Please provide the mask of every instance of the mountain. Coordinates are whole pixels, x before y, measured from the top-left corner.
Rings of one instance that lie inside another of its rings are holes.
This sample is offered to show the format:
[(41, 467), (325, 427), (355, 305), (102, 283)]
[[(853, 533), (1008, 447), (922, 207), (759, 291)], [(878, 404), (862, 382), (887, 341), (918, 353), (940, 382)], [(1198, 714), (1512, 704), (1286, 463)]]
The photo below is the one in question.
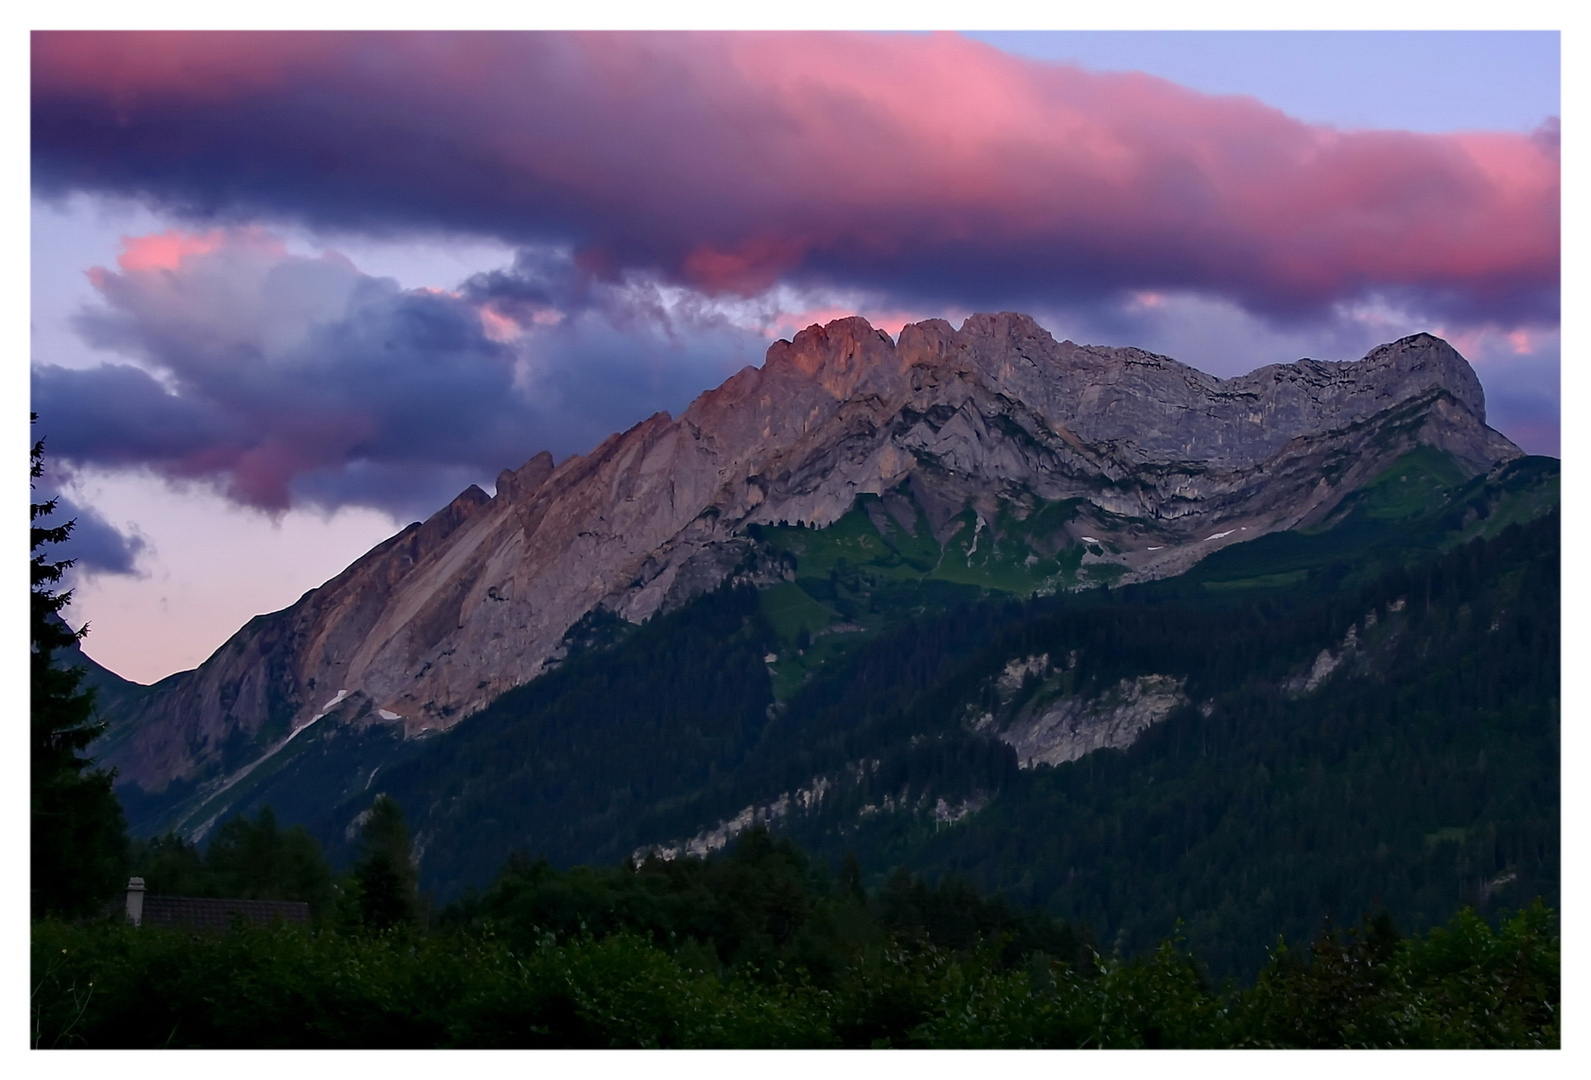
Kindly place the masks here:
[[(1297, 943), (1318, 933), (1324, 917), (1343, 927), (1380, 908), (1406, 929), (1436, 926), (1465, 904), (1487, 917), (1558, 896), (1560, 867), (1560, 527), (1556, 512), (1511, 524), (1506, 493), (1467, 540), (1438, 553), (1418, 549), (1425, 525), (1402, 530), (1395, 561), (1362, 575), (1358, 569), (1394, 552), (1349, 545), (1389, 503), (1367, 499), (1333, 530), (1345, 558), (1277, 587), (1218, 574), (1123, 587), (1106, 597), (1066, 596), (970, 609), (949, 618), (884, 637), (797, 694), (727, 776), (665, 802), (636, 800), (605, 828), (636, 824), (628, 836), (646, 851), (713, 850), (762, 820), (836, 866), (850, 852), (877, 878), (899, 865), (932, 879), (956, 878), (1086, 926), (1130, 955), (1181, 929), (1216, 977), (1255, 971), (1280, 934)], [(469, 761), (467, 748), (436, 745), (383, 778), (429, 838), (432, 888), (457, 875), (474, 848), (466, 818), (526, 824), (519, 843), (551, 850), (564, 838), (555, 812), (515, 817), (513, 789), (499, 785), (490, 816), (481, 780), (494, 766), (425, 772), (432, 760)], [(1523, 495), (1551, 465), (1527, 458), (1459, 491), (1513, 485)], [(1483, 507), (1460, 495), (1426, 522), (1458, 521)], [(1378, 487), (1411, 488), (1415, 476), (1395, 467)], [(669, 833), (665, 817), (701, 823)], [(515, 779), (549, 776), (548, 768), (524, 768)], [(1222, 552), (1231, 573), (1242, 546)]]
[[(210, 800), (326, 725), (362, 733), (367, 745), (407, 744), (445, 730), (563, 663), (590, 641), (673, 611), (731, 581), (763, 588), (784, 640), (828, 634), (816, 655), (867, 624), (876, 596), (848, 616), (848, 568), (868, 560), (893, 581), (1014, 596), (1045, 595), (1097, 583), (1127, 584), (1181, 574), (1214, 552), (1273, 533), (1327, 526), (1349, 497), (1420, 447), (1439, 458), (1447, 484), (1481, 476), (1522, 453), (1485, 423), (1484, 395), (1471, 367), (1445, 341), (1421, 334), (1379, 347), (1358, 362), (1295, 361), (1224, 381), (1150, 352), (1060, 343), (1025, 315), (973, 315), (958, 331), (939, 319), (904, 327), (897, 342), (856, 317), (809, 328), (692, 403), (677, 420), (663, 412), (557, 466), (545, 452), (498, 478), (495, 497), (472, 486), (426, 522), (412, 525), (285, 610), (253, 619), (197, 669), (172, 676), (120, 702), (98, 753), (119, 771), (129, 808)], [(808, 679), (811, 665), (772, 652), (775, 682)], [(832, 596), (817, 600), (793, 579), (826, 568)], [(1137, 688), (1138, 698), (1177, 697), (1159, 684)]]
[[(1214, 977), (1254, 970), (1279, 933), (1295, 943), (1382, 906), (1405, 931), (1439, 925), (1465, 904), (1486, 916), (1558, 893), (1559, 534), (1556, 460), (1524, 457), (1464, 481), (1447, 455), (1421, 446), (1345, 498), (1324, 523), (1225, 548), (1176, 578), (1027, 597), (901, 573), (906, 565), (883, 543), (860, 508), (826, 530), (778, 530), (766, 543), (806, 542), (794, 579), (764, 589), (730, 583), (637, 626), (610, 616), (585, 621), (565, 662), (439, 734), (405, 740), (389, 725), (317, 724), (226, 788), (200, 786), (175, 804), (128, 807), (135, 822), (170, 821), (191, 834), (220, 817), (275, 808), (280, 820), (305, 824), (337, 863), (351, 855), (358, 822), (378, 791), (397, 800), (412, 825), (422, 887), (441, 903), (488, 884), (515, 850), (565, 867), (724, 851), (760, 822), (794, 838), (831, 870), (854, 852), (875, 889), (899, 866), (941, 881), (957, 877), (1092, 929), (1098, 939), (1131, 952), (1174, 932), (1178, 919)], [(815, 558), (829, 548), (851, 552), (853, 564)]]
[[(83, 652), (80, 640), (74, 638), (70, 643), (58, 651), (58, 666), (65, 668), (79, 668), (82, 672), (81, 688), (94, 691), (96, 698), (96, 704), (101, 713), (109, 712), (125, 701), (138, 696), (143, 689), (143, 685), (124, 678), (104, 667)], [(49, 619), (70, 631), (65, 621), (52, 614)]]

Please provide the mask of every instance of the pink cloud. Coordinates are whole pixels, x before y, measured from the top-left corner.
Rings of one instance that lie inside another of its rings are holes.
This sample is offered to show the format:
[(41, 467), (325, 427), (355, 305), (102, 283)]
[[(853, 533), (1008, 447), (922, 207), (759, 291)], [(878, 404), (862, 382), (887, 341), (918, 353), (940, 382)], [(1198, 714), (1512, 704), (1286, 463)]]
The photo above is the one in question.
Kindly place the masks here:
[[(340, 474), (351, 465), (453, 469), (460, 459), (511, 460), (519, 447), (490, 428), (512, 429), (524, 415), (511, 396), (514, 357), (500, 346), (513, 321), (490, 314), (453, 293), (429, 289), (402, 290), (394, 282), (361, 274), (345, 257), (332, 252), (313, 257), (289, 253), (280, 239), (257, 227), (189, 233), (174, 230), (124, 239), (116, 271), (97, 267), (89, 274), (103, 302), (79, 313), (77, 327), (92, 342), (141, 361), (142, 370), (118, 365), (67, 374), (48, 368), (36, 373), (35, 396), (51, 401), (55, 413), (74, 410), (97, 417), (62, 440), (66, 455), (118, 465), (141, 463), (172, 479), (208, 481), (238, 503), (277, 512), (294, 504), (294, 487), (313, 474)], [(67, 409), (53, 399), (52, 386), (71, 380)]]
[(185, 257), (215, 251), (224, 241), (224, 233), (217, 229), (204, 234), (188, 234), (173, 229), (164, 232), (137, 237), (122, 237), (123, 250), (116, 261), (124, 271), (177, 270)]
[(484, 333), (489, 339), (499, 342), (509, 342), (518, 337), (522, 331), (520, 325), (512, 318), (499, 313), (489, 306), (482, 306), (478, 310)]
[(39, 184), (152, 193), (171, 204), (295, 216), (326, 224), (462, 228), (511, 240), (569, 243), (598, 277), (647, 270), (710, 292), (753, 295), (781, 280), (884, 291), (918, 305), (1016, 306), (1031, 297), (1189, 290), (1227, 296), (1256, 311), (1309, 312), (1377, 293), (1416, 293), (1487, 322), (1522, 315), (1556, 318), (1560, 170), (1555, 141), (1503, 133), (1439, 135), (1313, 127), (1248, 98), (1207, 96), (1146, 75), (1101, 73), (1017, 58), (954, 35), (786, 34), (38, 34), (33, 37), (35, 178)]

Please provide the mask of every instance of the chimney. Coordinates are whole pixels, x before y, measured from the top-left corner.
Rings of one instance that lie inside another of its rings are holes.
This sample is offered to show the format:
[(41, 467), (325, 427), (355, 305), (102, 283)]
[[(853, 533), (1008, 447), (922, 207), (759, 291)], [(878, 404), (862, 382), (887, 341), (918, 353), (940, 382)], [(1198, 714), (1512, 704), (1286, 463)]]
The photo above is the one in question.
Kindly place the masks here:
[(141, 925), (145, 892), (145, 886), (144, 879), (140, 877), (133, 877), (129, 880), (126, 892), (126, 918), (136, 927)]

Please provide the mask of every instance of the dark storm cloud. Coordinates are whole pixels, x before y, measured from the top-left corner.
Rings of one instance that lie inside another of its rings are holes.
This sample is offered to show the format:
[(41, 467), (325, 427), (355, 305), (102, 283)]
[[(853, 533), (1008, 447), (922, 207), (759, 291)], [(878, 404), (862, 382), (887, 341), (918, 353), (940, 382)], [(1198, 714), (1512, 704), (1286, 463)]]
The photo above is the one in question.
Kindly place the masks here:
[(108, 364), (88, 371), (48, 365), (34, 367), (32, 382), (32, 407), (48, 424), (50, 451), (71, 460), (89, 461), (108, 466), (135, 466), (147, 463), (178, 463), (192, 458), (196, 463), (231, 442), (234, 430), (225, 416), (210, 403), (167, 393), (157, 380), (135, 366)]
[(263, 214), (353, 230), (456, 229), (529, 245), (567, 244), (588, 274), (613, 282), (638, 271), (712, 294), (753, 295), (776, 283), (871, 291), (908, 306), (1005, 307), (1106, 298), (1143, 288), (1217, 295), (1282, 321), (1314, 320), (1342, 302), (1380, 295), (1470, 324), (1557, 320), (1559, 162), (1554, 128), (1538, 136), (1346, 131), (1300, 123), (1249, 98), (1204, 96), (1147, 76), (1096, 73), (1015, 58), (959, 37), (778, 34), (37, 34), (33, 37), (33, 167), (36, 190), (128, 193), (192, 217), (235, 222)]
[(473, 280), (461, 293), (401, 289), (394, 281), (366, 276), (339, 255), (296, 256), (257, 228), (197, 234), (166, 233), (128, 240), (117, 269), (90, 272), (104, 303), (78, 315), (78, 329), (91, 343), (139, 362), (85, 369), (39, 366), (33, 372), (33, 407), (51, 420), (50, 451), (69, 464), (148, 469), (170, 479), (209, 481), (238, 503), (276, 512), (297, 504), (376, 506), (400, 515), (424, 515), (472, 482), (489, 485), (496, 474), (547, 448), (560, 456), (582, 450), (660, 406), (677, 408), (762, 351), (755, 335), (663, 306), (654, 287), (584, 283), (567, 259), (527, 252), (510, 270)]

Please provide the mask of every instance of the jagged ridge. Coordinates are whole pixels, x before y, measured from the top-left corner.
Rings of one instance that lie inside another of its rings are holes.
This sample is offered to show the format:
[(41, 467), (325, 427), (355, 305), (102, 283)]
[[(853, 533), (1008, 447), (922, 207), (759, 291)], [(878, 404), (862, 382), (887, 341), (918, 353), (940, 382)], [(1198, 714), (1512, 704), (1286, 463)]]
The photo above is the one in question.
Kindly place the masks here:
[(847, 512), (858, 496), (908, 488), (941, 541), (969, 505), (992, 520), (1002, 499), (1083, 499), (1111, 513), (1137, 519), (1137, 545), (1121, 557), (1135, 579), (1175, 574), (1220, 546), (1318, 520), (1346, 494), (1414, 445), (1437, 446), (1474, 474), (1521, 452), (1484, 423), (1484, 395), (1471, 367), (1449, 344), (1424, 333), (1382, 346), (1358, 362), (1299, 361), (1224, 380), (1143, 350), (1058, 343), (1026, 315), (1007, 314), (971, 316), (959, 331), (940, 319), (906, 326), (896, 342), (858, 317), (807, 328), (693, 403), (677, 420), (663, 412), (556, 466), (546, 452), (498, 478), (495, 498), (472, 486), (424, 524), (411, 525), (286, 610), (254, 619), (199, 668), (165, 679), (116, 718), (125, 733), (105, 755), (126, 780), (149, 790), (235, 768), (322, 717), (402, 725), (407, 735), (446, 727), (553, 663), (569, 626), (597, 607), (636, 622), (740, 573), (765, 577), (746, 527), (787, 520), (827, 526)]

